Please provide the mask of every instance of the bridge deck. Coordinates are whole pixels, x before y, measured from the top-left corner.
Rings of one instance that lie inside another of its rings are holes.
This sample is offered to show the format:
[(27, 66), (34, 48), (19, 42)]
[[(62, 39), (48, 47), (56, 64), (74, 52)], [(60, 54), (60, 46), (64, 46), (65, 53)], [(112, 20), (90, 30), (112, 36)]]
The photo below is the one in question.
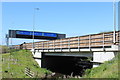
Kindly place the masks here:
[[(93, 48), (106, 48), (111, 47), (112, 44), (113, 46), (113, 32), (106, 32), (104, 33), (95, 34), (87, 35), (83, 36), (73, 37), (62, 39), (53, 40), (47, 41), (36, 42), (34, 43), (35, 45), (35, 49), (49, 50), (58, 49), (75, 49), (90, 48), (88, 49)], [(24, 49), (32, 49), (32, 43), (24, 43), (26, 44), (18, 45), (14, 45), (13, 47), (17, 49), (21, 48)], [(115, 46), (116, 45), (120, 44), (118, 43), (120, 40), (119, 41), (120, 35), (119, 37), (120, 31), (116, 31), (116, 42)]]

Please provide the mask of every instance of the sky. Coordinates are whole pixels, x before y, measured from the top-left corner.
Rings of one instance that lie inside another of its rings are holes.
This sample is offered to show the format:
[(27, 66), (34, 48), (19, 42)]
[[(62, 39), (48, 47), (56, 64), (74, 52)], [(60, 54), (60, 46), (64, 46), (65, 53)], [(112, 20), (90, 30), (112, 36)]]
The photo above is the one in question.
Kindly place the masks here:
[[(53, 32), (57, 33), (66, 34), (67, 36), (65, 37), (72, 37), (85, 35), (90, 34), (95, 34), (101, 32), (109, 31), (113, 31), (113, 3), (111, 2), (3, 2), (2, 5), (2, 43), (4, 46), (6, 42), (5, 39), (5, 34), (7, 34), (9, 29), (16, 30), (26, 30), (31, 31), (33, 28), (33, 20), (34, 8), (39, 8), (39, 10), (35, 10), (35, 19), (34, 17), (35, 23), (35, 29), (36, 31), (47, 32)], [(13, 45), (20, 44), (24, 42), (32, 42), (32, 39), (16, 39), (14, 38), (9, 40), (10, 43), (8, 44)], [(34, 40), (37, 41), (41, 41), (39, 40)]]

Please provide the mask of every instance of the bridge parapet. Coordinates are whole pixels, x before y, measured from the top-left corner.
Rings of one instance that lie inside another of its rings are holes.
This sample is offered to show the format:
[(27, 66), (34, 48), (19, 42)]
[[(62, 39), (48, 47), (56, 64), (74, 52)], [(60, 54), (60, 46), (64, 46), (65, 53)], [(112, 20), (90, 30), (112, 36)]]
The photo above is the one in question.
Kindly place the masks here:
[[(89, 50), (96, 48), (96, 49), (98, 48), (100, 49), (101, 47), (104, 51), (104, 47), (105, 49), (108, 48), (112, 48), (113, 45), (118, 46), (120, 40), (119, 40), (120, 38), (119, 33), (120, 35), (120, 31), (116, 31), (116, 44), (113, 43), (113, 32), (108, 32), (95, 34), (80, 36), (67, 38), (63, 39), (51, 40), (49, 41), (35, 42), (35, 49), (50, 51), (54, 50), (57, 51), (62, 51), (63, 49), (66, 50), (71, 51), (76, 49), (76, 50), (80, 51), (84, 49)], [(20, 47), (24, 49), (32, 49), (32, 43), (26, 43), (22, 45)], [(15, 46), (18, 48), (20, 46)]]

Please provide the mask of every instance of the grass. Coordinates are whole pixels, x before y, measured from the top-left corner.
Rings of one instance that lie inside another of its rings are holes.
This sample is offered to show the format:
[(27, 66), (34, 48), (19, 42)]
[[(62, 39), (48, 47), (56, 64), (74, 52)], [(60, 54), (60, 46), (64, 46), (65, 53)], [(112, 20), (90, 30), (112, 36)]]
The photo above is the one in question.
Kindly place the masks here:
[[(35, 78), (41, 78), (45, 76), (45, 73), (49, 73), (47, 74), (51, 73), (51, 72), (43, 68), (40, 68), (36, 61), (32, 58), (32, 53), (30, 51), (22, 50), (17, 51), (13, 50), (12, 52), (11, 50), (11, 53), (2, 54), (2, 77), (5, 78), (30, 78), (30, 77), (25, 75), (25, 69), (26, 67), (30, 68), (31, 71), (35, 73), (34, 79)], [(98, 67), (90, 69), (87, 69), (84, 76), (82, 77), (83, 79), (86, 78), (84, 79), (89, 78), (118, 78), (119, 76), (118, 77), (118, 72), (120, 72), (120, 69), (118, 69), (118, 63), (120, 63), (120, 52), (115, 58), (110, 61), (107, 61), (103, 64), (102, 64)], [(77, 79), (68, 79), (71, 80), (79, 80)], [(118, 58), (119, 56), (119, 60)]]
[(21, 51), (15, 51), (10, 53), (2, 54), (2, 77), (5, 78), (30, 78), (29, 76), (25, 75), (25, 69), (26, 67), (30, 68), (31, 71), (34, 72), (34, 77), (37, 78), (41, 78), (45, 76), (45, 73), (49, 73), (47, 74), (51, 73), (51, 72), (43, 68), (40, 68), (36, 61), (32, 58), (32, 53), (29, 51), (23, 50), (19, 50)]
[(118, 62), (120, 62), (120, 60), (119, 61), (118, 56), (120, 58), (120, 53), (118, 53), (117, 56), (110, 61), (106, 61), (103, 65), (102, 63), (99, 67), (97, 67), (90, 69), (86, 70), (85, 75), (84, 74), (83, 78), (118, 78), (119, 76), (118, 77), (118, 73), (120, 70), (118, 68)]

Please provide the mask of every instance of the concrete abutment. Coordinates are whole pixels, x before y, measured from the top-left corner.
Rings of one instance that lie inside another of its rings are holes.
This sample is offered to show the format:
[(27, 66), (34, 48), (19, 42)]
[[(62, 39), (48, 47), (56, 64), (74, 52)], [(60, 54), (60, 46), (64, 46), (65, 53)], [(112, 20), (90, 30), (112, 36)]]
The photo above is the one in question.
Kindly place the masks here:
[(100, 63), (105, 63), (103, 62), (108, 61), (112, 59), (116, 56), (117, 52), (93, 52), (93, 62), (92, 60), (93, 64), (93, 67), (98, 67)]

